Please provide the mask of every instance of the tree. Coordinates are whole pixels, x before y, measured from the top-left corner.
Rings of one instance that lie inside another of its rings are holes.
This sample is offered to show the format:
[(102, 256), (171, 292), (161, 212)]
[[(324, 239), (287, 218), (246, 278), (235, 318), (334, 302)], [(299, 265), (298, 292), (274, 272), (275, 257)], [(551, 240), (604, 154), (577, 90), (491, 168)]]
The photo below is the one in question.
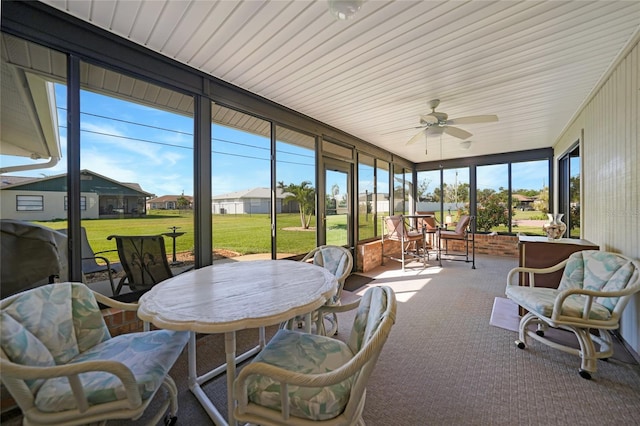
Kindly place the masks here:
[(295, 201), (298, 203), (301, 221), (301, 225), (304, 229), (308, 229), (315, 209), (315, 189), (311, 186), (311, 182), (307, 181), (304, 181), (299, 185), (294, 184), (284, 185), (283, 180), (278, 183), (278, 188), (282, 190), (284, 194), (289, 194), (284, 198), (284, 202)]
[(180, 211), (180, 209), (185, 209), (189, 208), (190, 204), (189, 200), (183, 196), (179, 196), (176, 201), (177, 207)]
[(549, 191), (548, 187), (543, 187), (539, 193), (538, 198), (534, 203), (534, 209), (541, 212), (545, 214), (549, 212)]
[(478, 199), (479, 204), (477, 211), (476, 225), (479, 230), (490, 232), (493, 227), (503, 224), (507, 226), (509, 219), (509, 210), (506, 205), (507, 203), (503, 200), (501, 195), (492, 190), (483, 190), (488, 192), (483, 195), (482, 200)]
[(434, 198), (433, 194), (429, 194), (428, 190), (432, 180), (422, 179), (419, 183), (417, 189), (417, 193), (418, 201), (429, 201)]
[(331, 190), (333, 198), (337, 200), (337, 196), (339, 195), (340, 191), (339, 185), (334, 183), (331, 188)]
[(570, 185), (569, 191), (570, 201), (569, 218), (570, 230), (580, 228), (580, 175), (570, 177), (569, 185)]

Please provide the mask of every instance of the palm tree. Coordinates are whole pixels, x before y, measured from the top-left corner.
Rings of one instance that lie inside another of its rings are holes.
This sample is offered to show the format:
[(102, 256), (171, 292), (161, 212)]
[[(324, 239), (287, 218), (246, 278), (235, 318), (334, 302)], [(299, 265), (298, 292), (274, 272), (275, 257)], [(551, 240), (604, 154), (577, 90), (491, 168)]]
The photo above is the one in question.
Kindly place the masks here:
[(284, 194), (288, 194), (283, 201), (288, 202), (293, 200), (297, 202), (299, 206), (301, 224), (304, 229), (308, 229), (310, 224), (311, 218), (314, 212), (315, 206), (315, 189), (311, 186), (311, 182), (307, 181), (304, 181), (299, 185), (294, 184), (284, 185), (283, 180), (278, 183), (278, 188), (282, 190)]

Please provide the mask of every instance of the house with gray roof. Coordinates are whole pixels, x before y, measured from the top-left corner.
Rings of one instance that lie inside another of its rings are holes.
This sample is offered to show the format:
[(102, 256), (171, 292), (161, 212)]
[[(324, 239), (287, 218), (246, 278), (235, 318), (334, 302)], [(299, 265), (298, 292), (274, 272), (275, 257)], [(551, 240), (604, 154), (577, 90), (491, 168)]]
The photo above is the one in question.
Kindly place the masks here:
[[(270, 188), (259, 187), (218, 195), (212, 197), (212, 213), (217, 214), (266, 214), (270, 213), (271, 192)], [(295, 213), (299, 212), (298, 206), (295, 201), (284, 203), (284, 199), (290, 195), (278, 188), (276, 191), (276, 213)]]
[(157, 209), (162, 210), (174, 210), (179, 209), (182, 198), (184, 205), (180, 208), (185, 209), (193, 209), (193, 203), (194, 199), (192, 196), (181, 194), (183, 195), (165, 195), (147, 200), (146, 204), (147, 210), (153, 210)]
[[(44, 221), (67, 218), (68, 201), (67, 196), (67, 174), (41, 177), (23, 177), (4, 175), (0, 176), (0, 218), (11, 219), (33, 221)], [(146, 199), (151, 198), (155, 195), (145, 191), (136, 183), (124, 183), (85, 169), (81, 171), (80, 187), (81, 193), (81, 211), (82, 219), (90, 219), (124, 217), (132, 217), (146, 214)]]

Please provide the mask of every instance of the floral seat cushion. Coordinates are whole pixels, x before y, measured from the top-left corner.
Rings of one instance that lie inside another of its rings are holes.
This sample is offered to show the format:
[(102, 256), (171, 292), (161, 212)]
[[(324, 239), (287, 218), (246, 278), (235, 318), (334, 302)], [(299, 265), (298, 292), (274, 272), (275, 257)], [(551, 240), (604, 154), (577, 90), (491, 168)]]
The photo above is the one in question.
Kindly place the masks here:
[[(506, 293), (508, 297), (526, 309), (549, 318), (552, 314), (555, 299), (561, 291), (573, 289), (582, 289), (596, 291), (618, 291), (624, 289), (629, 282), (635, 270), (634, 265), (630, 261), (606, 252), (586, 250), (572, 254), (565, 267), (558, 289), (554, 289), (523, 286), (508, 286)], [(611, 319), (611, 313), (618, 301), (619, 297), (597, 297), (593, 302), (588, 319), (605, 321)], [(561, 315), (581, 319), (586, 297), (579, 295), (573, 295), (564, 300), (562, 307)]]
[[(188, 340), (188, 333), (163, 330), (158, 330), (151, 332), (131, 333), (117, 336), (101, 343), (72, 359), (68, 364), (86, 361), (119, 361), (132, 371), (139, 388), (141, 397), (144, 400), (152, 396), (159, 387), (171, 367), (177, 359)], [(104, 372), (94, 372), (79, 375), (90, 405), (114, 401), (126, 398), (123, 385), (115, 376)], [(36, 395), (35, 404), (40, 410), (48, 412), (62, 411), (75, 408), (76, 404), (68, 380), (64, 378), (53, 378), (45, 381)]]
[[(528, 287), (509, 286), (506, 292), (507, 296), (516, 303), (526, 309), (546, 317), (551, 317), (555, 299), (560, 291), (556, 289), (536, 287), (532, 288)], [(569, 296), (565, 301), (562, 307), (561, 315), (576, 318), (581, 318), (584, 306), (585, 296)], [(611, 312), (604, 306), (598, 303), (594, 302), (589, 313), (589, 318), (596, 320), (607, 320), (611, 318)]]
[[(308, 374), (323, 373), (332, 371), (343, 365), (353, 357), (353, 353), (345, 343), (338, 340), (319, 335), (313, 335), (287, 330), (279, 330), (270, 342), (256, 358), (254, 362), (261, 362), (284, 368), (291, 371)], [(338, 384), (322, 388), (299, 387), (290, 385), (288, 389), (290, 400), (290, 412), (292, 416), (314, 420), (325, 420), (333, 418), (342, 413), (348, 401), (352, 383), (351, 379)], [(250, 378), (247, 385), (249, 400), (256, 404), (277, 410), (281, 409), (280, 383), (267, 377), (258, 375)]]
[[(10, 360), (18, 364), (44, 366), (63, 365), (85, 361), (119, 361), (131, 370), (138, 385), (143, 400), (152, 396), (162, 383), (170, 368), (175, 362), (188, 340), (188, 333), (159, 330), (141, 333), (134, 333), (111, 337), (93, 293), (86, 285), (77, 283), (59, 283), (54, 285), (43, 286), (19, 296), (9, 305), (3, 308), (0, 322), (1, 346)], [(35, 404), (41, 411), (54, 412), (77, 408), (67, 377), (44, 380), (27, 381), (28, 388), (35, 394)], [(126, 398), (123, 385), (113, 374), (101, 372), (79, 374), (90, 404), (97, 404)]]

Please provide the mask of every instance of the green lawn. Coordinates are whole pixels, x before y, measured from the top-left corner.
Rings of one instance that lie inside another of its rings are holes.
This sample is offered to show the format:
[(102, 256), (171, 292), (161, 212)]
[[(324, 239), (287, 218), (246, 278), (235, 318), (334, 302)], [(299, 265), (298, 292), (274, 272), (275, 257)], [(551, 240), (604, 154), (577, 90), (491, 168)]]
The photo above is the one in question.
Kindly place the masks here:
[[(86, 230), (89, 242), (95, 252), (116, 249), (115, 240), (107, 240), (108, 235), (154, 235), (171, 232), (171, 227), (176, 226), (178, 232), (186, 232), (176, 239), (176, 252), (192, 251), (194, 247), (194, 228), (192, 212), (160, 212), (155, 211), (148, 215), (138, 218), (83, 220), (82, 225)], [(243, 254), (262, 253), (271, 253), (271, 245), (270, 216), (265, 214), (254, 214), (250, 215), (213, 215), (213, 248), (222, 248)], [(315, 229), (310, 231), (286, 230), (281, 228), (300, 228), (300, 218), (297, 214), (279, 214), (277, 218), (278, 228), (277, 239), (278, 253), (306, 253), (316, 246), (315, 220), (310, 224)], [(67, 228), (67, 221), (56, 221), (54, 222), (35, 222), (54, 229)], [(172, 254), (172, 238), (165, 237), (167, 254)], [(106, 257), (114, 261), (118, 260), (117, 253), (107, 253)]]
[[(115, 240), (107, 240), (108, 235), (154, 235), (171, 232), (171, 227), (176, 226), (179, 232), (186, 233), (176, 239), (176, 252), (191, 252), (194, 247), (194, 234), (193, 215), (191, 211), (153, 211), (146, 216), (138, 218), (83, 220), (82, 225), (86, 230), (90, 244), (95, 252), (116, 249)], [(242, 254), (271, 253), (271, 239), (270, 216), (266, 214), (254, 214), (250, 215), (213, 215), (213, 241), (214, 249), (226, 249)], [(309, 251), (316, 246), (315, 217), (312, 217), (311, 230), (301, 230), (299, 214), (277, 214), (277, 253), (301, 254)], [(346, 215), (327, 216), (327, 244), (342, 245), (346, 243), (347, 234)], [(538, 227), (515, 227), (513, 231), (542, 236), (542, 230)], [(525, 212), (517, 211), (515, 219), (540, 219), (541, 214), (537, 212)], [(36, 222), (54, 229), (67, 228), (67, 221)], [(367, 228), (366, 234), (372, 233), (371, 224), (361, 218), (361, 228)], [(172, 254), (172, 238), (165, 237), (167, 254)], [(118, 257), (116, 252), (106, 254), (110, 260), (117, 261)], [(507, 232), (506, 226), (494, 229), (499, 232)]]

